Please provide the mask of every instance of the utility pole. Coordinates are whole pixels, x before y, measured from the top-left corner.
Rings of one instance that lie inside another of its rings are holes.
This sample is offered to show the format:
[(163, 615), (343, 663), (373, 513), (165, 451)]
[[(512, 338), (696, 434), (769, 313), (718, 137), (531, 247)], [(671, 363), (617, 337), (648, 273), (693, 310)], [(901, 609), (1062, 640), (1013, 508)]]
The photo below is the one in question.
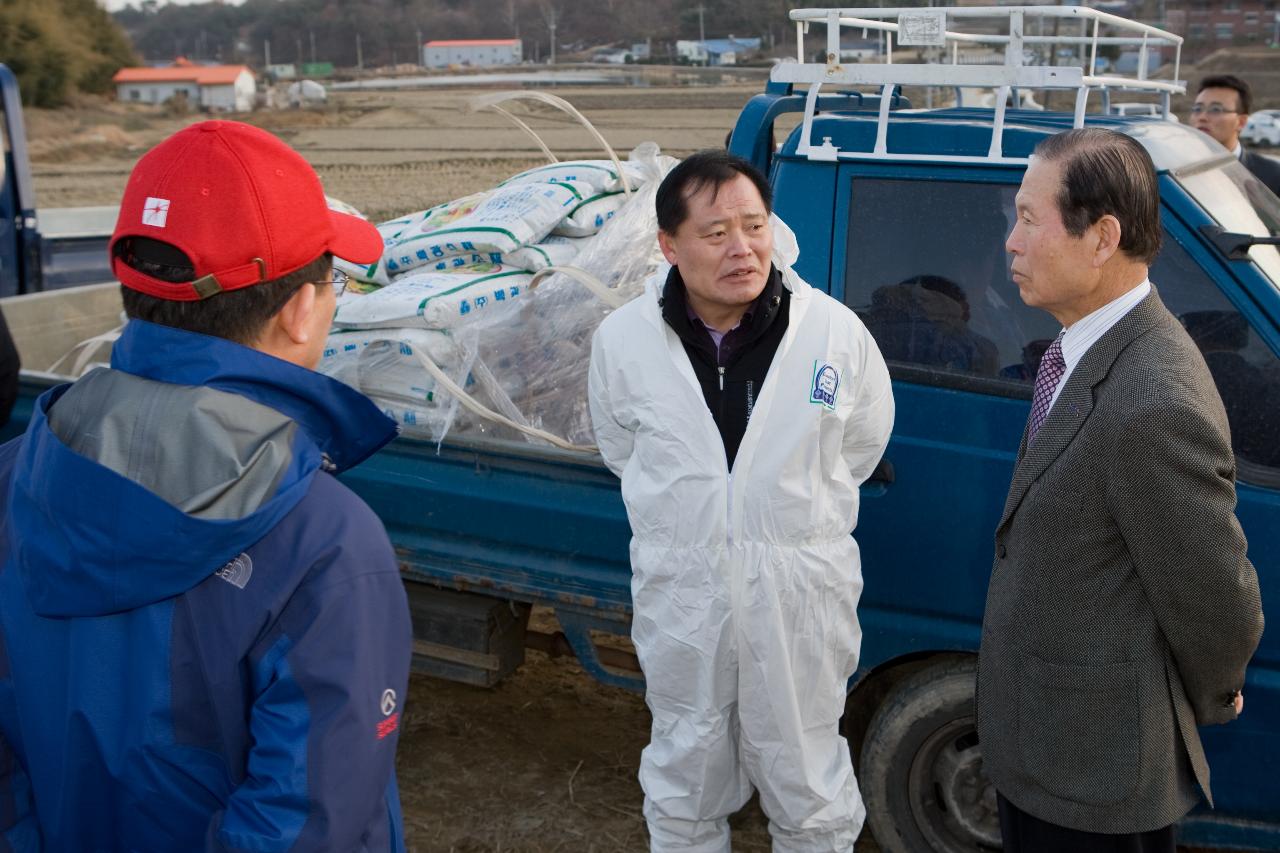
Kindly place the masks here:
[(357, 32), (356, 35), (356, 45), (357, 65), (357, 69), (363, 70), (363, 61), (361, 35)]
[(556, 63), (556, 10), (554, 5), (550, 5), (549, 27), (550, 37), (550, 65), (554, 66)]
[(705, 42), (706, 38), (705, 35), (704, 18), (705, 6), (700, 4), (697, 9), (699, 20), (699, 24), (700, 42)]
[(302, 41), (300, 37), (296, 39), (296, 51), (297, 63), (299, 66), (302, 64), (303, 58)]
[(421, 66), (423, 63), (423, 39), (421, 29), (416, 30), (415, 55), (415, 64)]
[(270, 40), (264, 40), (264, 65), (269, 68), (271, 64)]

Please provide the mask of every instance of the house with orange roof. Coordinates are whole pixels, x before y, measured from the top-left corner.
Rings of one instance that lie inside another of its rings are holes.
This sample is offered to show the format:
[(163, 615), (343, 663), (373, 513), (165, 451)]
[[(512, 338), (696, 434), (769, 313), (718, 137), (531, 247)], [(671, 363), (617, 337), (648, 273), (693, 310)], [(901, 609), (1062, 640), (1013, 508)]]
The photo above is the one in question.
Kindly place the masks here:
[(518, 64), (522, 62), (522, 41), (518, 39), (467, 39), (463, 40), (428, 40), (422, 47), (422, 64), (429, 68), (446, 68), (450, 66), (465, 66), (480, 67)]
[(196, 65), (180, 57), (173, 65), (164, 67), (130, 67), (120, 69), (113, 77), (119, 102), (160, 104), (181, 93), (186, 97), (189, 104), (211, 111), (227, 111), (244, 112), (252, 109), (256, 90), (256, 79), (252, 71), (245, 65)]

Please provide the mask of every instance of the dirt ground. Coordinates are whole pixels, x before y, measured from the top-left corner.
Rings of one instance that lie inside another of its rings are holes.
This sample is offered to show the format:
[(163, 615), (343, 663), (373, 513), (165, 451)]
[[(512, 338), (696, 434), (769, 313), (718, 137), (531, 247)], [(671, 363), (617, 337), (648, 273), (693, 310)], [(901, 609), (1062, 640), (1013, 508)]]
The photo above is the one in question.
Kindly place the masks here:
[[(418, 675), (412, 679), (399, 751), (400, 784), (409, 849), (421, 853), (500, 851), (644, 851), (647, 843), (636, 771), (651, 720), (640, 695), (594, 683), (575, 661), (530, 651), (523, 668), (494, 689), (480, 689)], [(263, 112), (238, 117), (275, 131), (302, 152), (317, 170), (329, 194), (350, 203), (378, 222), (485, 188), (518, 171), (545, 162), (530, 139), (501, 115), (467, 111), (475, 90), (336, 93), (322, 109)], [(134, 161), (151, 145), (200, 116), (172, 116), (152, 108), (87, 100), (70, 111), (31, 111), (27, 117), (39, 207), (117, 204)], [(756, 82), (709, 87), (559, 88), (553, 91), (582, 110), (622, 156), (641, 141), (655, 140), (665, 152), (680, 157), (700, 148), (722, 145), (744, 103), (762, 87)], [(600, 148), (585, 130), (562, 115), (539, 108), (522, 112), (560, 158), (601, 156)], [(767, 822), (754, 802), (733, 818), (735, 851), (768, 851)], [(859, 853), (878, 849), (867, 839), (859, 844)]]
[[(647, 850), (647, 836), (641, 811), (642, 795), (636, 776), (640, 752), (647, 741), (650, 717), (640, 694), (595, 683), (574, 660), (529, 651), (524, 666), (494, 689), (477, 688), (419, 675), (413, 676), (399, 751), (399, 775), (408, 847), (419, 853), (478, 853), (491, 850), (533, 853)], [(754, 800), (731, 820), (734, 851), (765, 853), (770, 847), (765, 817)], [(533, 626), (542, 631), (556, 630), (553, 615), (535, 612)], [(871, 853), (879, 848), (869, 838), (859, 842), (857, 853)]]

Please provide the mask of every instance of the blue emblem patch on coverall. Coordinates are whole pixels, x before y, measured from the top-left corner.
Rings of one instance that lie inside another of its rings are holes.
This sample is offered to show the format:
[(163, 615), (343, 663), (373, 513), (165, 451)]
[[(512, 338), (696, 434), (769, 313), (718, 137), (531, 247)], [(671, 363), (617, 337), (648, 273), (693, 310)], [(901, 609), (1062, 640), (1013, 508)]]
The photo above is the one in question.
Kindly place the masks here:
[(814, 370), (809, 398), (809, 403), (818, 404), (829, 410), (834, 410), (835, 408), (840, 379), (838, 370), (830, 363), (815, 361)]

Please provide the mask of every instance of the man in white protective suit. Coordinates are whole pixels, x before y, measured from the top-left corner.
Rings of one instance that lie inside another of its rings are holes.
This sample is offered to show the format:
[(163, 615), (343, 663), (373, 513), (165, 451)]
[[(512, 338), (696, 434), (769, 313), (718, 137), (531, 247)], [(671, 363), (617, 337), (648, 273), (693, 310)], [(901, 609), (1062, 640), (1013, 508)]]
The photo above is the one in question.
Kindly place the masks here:
[(805, 283), (790, 269), (796, 258), (794, 235), (771, 214), (771, 190), (765, 178), (747, 162), (719, 150), (689, 157), (671, 171), (657, 192), (659, 243), (672, 269), (649, 282), (643, 295), (609, 315), (594, 336), (588, 393), (597, 441), (605, 463), (619, 475), (632, 532), (633, 638), (643, 670), (654, 727), (639, 768), (652, 851), (729, 852), (729, 818), (758, 788), (776, 851), (851, 851), (866, 816), (845, 741), (838, 733), (847, 681), (856, 669), (861, 637), (856, 609), (862, 586), (858, 547), (853, 539), (861, 482), (870, 475), (885, 449), (895, 413), (888, 372), (875, 342), (855, 313)]

